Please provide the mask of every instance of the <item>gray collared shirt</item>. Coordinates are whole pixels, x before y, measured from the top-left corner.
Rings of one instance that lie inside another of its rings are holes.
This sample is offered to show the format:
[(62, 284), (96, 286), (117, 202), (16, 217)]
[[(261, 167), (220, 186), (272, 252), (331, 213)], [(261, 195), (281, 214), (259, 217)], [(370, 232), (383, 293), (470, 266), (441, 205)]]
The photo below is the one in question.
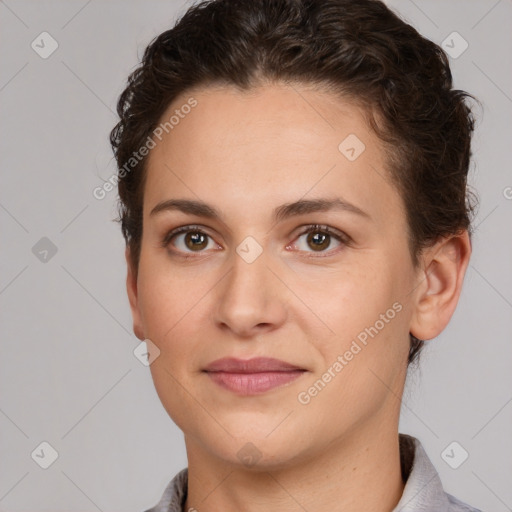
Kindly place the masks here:
[[(406, 434), (399, 434), (401, 465), (402, 473), (405, 483), (404, 491), (400, 500), (392, 512), (483, 512), (462, 502), (453, 496), (445, 492), (438, 474), (423, 448), (419, 440)], [(188, 468), (185, 468), (175, 475), (166, 488), (158, 504), (145, 512), (184, 512), (184, 505), (187, 493)]]

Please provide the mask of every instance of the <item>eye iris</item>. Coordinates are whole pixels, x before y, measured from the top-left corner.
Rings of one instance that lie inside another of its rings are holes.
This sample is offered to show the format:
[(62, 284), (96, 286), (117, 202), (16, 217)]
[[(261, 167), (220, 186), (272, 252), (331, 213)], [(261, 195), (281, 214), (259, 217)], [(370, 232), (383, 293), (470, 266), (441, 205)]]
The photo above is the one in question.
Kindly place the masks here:
[(311, 232), (308, 234), (307, 241), (309, 245), (312, 241), (314, 245), (310, 245), (315, 251), (319, 251), (325, 249), (329, 246), (330, 239), (330, 235), (324, 233), (316, 232)]
[(185, 235), (185, 244), (189, 249), (194, 250), (203, 249), (207, 244), (207, 237), (203, 233), (197, 232), (190, 232)]

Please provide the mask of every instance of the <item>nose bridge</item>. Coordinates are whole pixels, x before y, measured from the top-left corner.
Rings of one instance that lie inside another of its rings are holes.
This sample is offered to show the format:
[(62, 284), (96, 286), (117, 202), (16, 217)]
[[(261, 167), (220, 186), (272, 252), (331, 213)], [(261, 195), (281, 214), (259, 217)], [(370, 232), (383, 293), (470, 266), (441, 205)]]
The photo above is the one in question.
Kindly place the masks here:
[(249, 263), (242, 258), (238, 253), (233, 258), (233, 266), (228, 280), (231, 289), (229, 293), (233, 296), (238, 294), (247, 295), (252, 295), (256, 299), (262, 299), (265, 294), (266, 282), (267, 280), (266, 275), (268, 272), (265, 259), (261, 256), (254, 261)]
[(225, 325), (238, 334), (250, 335), (255, 329), (259, 332), (263, 327), (270, 328), (275, 327), (283, 322), (286, 314), (278, 283), (272, 273), (267, 267), (270, 255), (258, 243), (259, 249), (252, 240), (245, 239), (233, 253), (231, 269), (219, 290), (218, 301), (216, 311), (216, 322)]

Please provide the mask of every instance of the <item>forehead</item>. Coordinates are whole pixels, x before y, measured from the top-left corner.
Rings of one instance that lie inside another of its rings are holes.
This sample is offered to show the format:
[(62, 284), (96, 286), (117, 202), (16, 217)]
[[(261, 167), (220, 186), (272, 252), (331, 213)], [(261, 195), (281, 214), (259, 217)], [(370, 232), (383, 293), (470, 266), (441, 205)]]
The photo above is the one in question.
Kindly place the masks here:
[(221, 210), (256, 208), (272, 209), (275, 205), (293, 201), (305, 196), (341, 196), (379, 216), (389, 211), (391, 205), (401, 210), (401, 200), (387, 176), (385, 155), (380, 142), (367, 125), (364, 114), (357, 106), (333, 94), (296, 85), (274, 84), (247, 91), (240, 91), (232, 87), (205, 88), (184, 93), (172, 103), (161, 118), (162, 123), (168, 123), (148, 158), (144, 214), (159, 201), (184, 196), (218, 204)]

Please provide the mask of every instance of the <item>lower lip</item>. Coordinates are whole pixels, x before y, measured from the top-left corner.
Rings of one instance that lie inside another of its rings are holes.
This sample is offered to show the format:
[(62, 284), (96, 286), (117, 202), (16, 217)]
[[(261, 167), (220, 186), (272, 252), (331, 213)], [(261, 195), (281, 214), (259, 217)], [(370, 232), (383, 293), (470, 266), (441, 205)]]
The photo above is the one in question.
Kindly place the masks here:
[(218, 385), (235, 393), (242, 395), (254, 395), (262, 393), (291, 382), (301, 376), (306, 371), (300, 370), (295, 371), (268, 372), (256, 373), (241, 373), (213, 372), (206, 372), (211, 379)]

